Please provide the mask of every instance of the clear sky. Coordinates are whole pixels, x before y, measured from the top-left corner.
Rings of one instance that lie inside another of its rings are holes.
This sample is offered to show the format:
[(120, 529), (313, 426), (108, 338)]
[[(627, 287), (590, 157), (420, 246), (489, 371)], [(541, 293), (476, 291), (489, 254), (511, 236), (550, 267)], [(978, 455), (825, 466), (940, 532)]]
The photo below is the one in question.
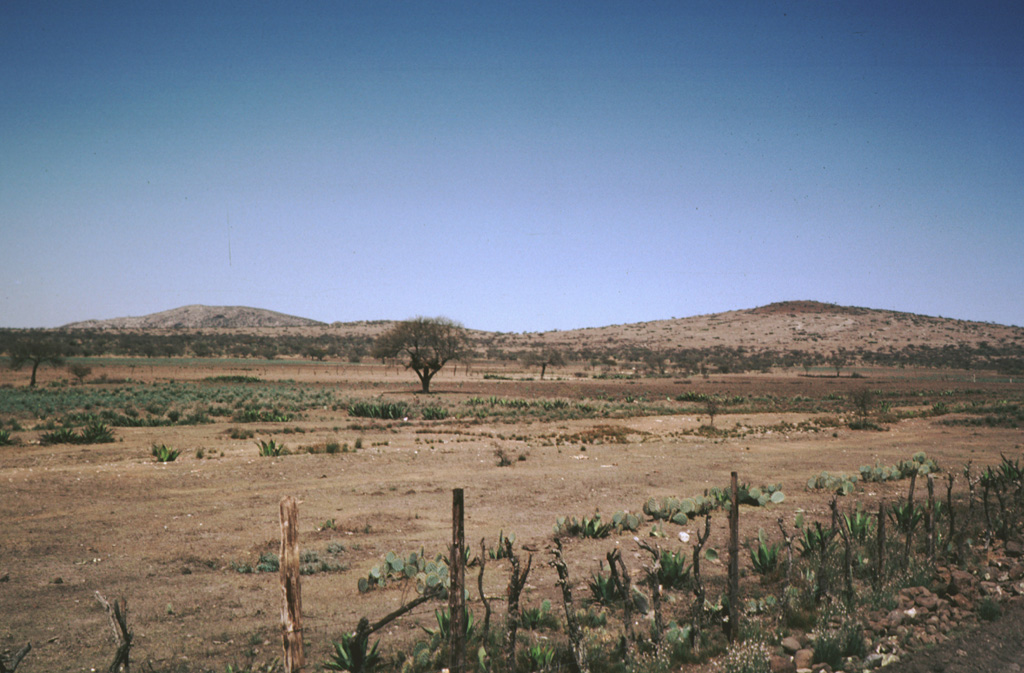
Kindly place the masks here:
[(188, 304), (248, 305), (330, 322), (446, 315), (478, 330), (529, 331), (596, 326), (694, 315), (806, 299), (1024, 326), (1024, 5), (1018, 2), (767, 1), (443, 1), (203, 2), (4, 0), (0, 13), (0, 327), (52, 327), (83, 319), (142, 315)]

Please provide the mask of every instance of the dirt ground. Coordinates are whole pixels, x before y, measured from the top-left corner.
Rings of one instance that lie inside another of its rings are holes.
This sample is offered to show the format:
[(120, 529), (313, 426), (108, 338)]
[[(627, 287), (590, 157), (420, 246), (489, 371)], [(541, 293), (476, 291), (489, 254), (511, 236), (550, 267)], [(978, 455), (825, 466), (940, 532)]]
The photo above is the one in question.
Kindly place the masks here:
[[(617, 419), (475, 424), (463, 421), (355, 422), (344, 410), (322, 409), (290, 423), (247, 423), (255, 437), (234, 440), (229, 432), (241, 424), (224, 419), (206, 425), (115, 429), (115, 443), (84, 446), (38, 444), (38, 430), (18, 432), (18, 445), (0, 447), (0, 590), (0, 652), (33, 643), (19, 671), (93, 671), (107, 668), (115, 652), (107, 617), (94, 595), (127, 599), (135, 638), (133, 661), (150, 662), (155, 670), (212, 670), (269, 661), (278, 655), (281, 592), (277, 573), (239, 573), (237, 568), (280, 546), (279, 500), (288, 494), (300, 500), (300, 544), (348, 567), (301, 578), (308, 670), (317, 670), (328, 655), (331, 640), (354, 628), (360, 616), (381, 617), (415, 594), (407, 582), (360, 594), (356, 584), (388, 551), (442, 553), (450, 540), (452, 489), (465, 489), (467, 542), (478, 555), (481, 537), (492, 547), (500, 531), (516, 533), (518, 544), (536, 551), (525, 604), (556, 598), (555, 573), (547, 564), (556, 518), (628, 510), (638, 514), (648, 497), (695, 495), (729, 482), (730, 470), (750, 484), (780, 483), (787, 497), (780, 506), (743, 509), (741, 539), (753, 538), (760, 526), (777, 534), (775, 519), (803, 510), (807, 519), (827, 519), (828, 495), (804, 491), (807, 479), (823, 470), (854, 472), (863, 464), (892, 464), (922, 450), (949, 469), (998, 463), (1001, 454), (1020, 456), (1024, 439), (1020, 429), (949, 427), (930, 417), (893, 422), (885, 432), (852, 431), (843, 426), (820, 431), (770, 430), (731, 439), (682, 434), (708, 421), (697, 412)], [(478, 370), (439, 374), (433, 397), (458, 402), (475, 395), (585, 399), (640, 394), (650, 399), (702, 390), (737, 395), (757, 391), (815, 397), (865, 386), (864, 380), (796, 376), (720, 377), (687, 383), (670, 380), (594, 381), (559, 372), (557, 382), (484, 380)], [(355, 398), (380, 395), (422, 403), (411, 374), (394, 370), (298, 364), (245, 373), (312, 386), (334, 386)], [(609, 549), (619, 545), (632, 569), (642, 563), (631, 533), (597, 541), (567, 540), (566, 558), (579, 595)], [(1021, 383), (986, 383), (896, 373), (870, 379), (871, 388), (934, 391), (963, 387), (987, 390), (986, 395), (1019, 394)], [(155, 382), (239, 373), (237, 366), (149, 366), (109, 368), (109, 377)], [(417, 626), (433, 624), (433, 606), (427, 604), (380, 633), (384, 650), (423, 634)], [(768, 427), (805, 420), (814, 414), (781, 412), (717, 416), (716, 427)], [(606, 424), (628, 428), (626, 443), (587, 444), (550, 441)], [(864, 485), (849, 499), (877, 508), (877, 500), (905, 494), (905, 484)], [(488, 562), (484, 589), (488, 595), (504, 595), (508, 562)], [(333, 441), (354, 446), (361, 439), (361, 450), (334, 454), (299, 453), (300, 447)], [(279, 458), (258, 457), (255, 439), (273, 437), (294, 451)], [(709, 574), (723, 575), (727, 527), (719, 516), (709, 544), (724, 552)], [(157, 464), (149, 452), (155, 442), (184, 450), (174, 463)], [(997, 624), (1021, 642), (1021, 609), (1013, 606)], [(958, 671), (956, 649), (942, 662), (900, 671)], [(673, 537), (683, 528), (666, 524), (665, 547), (685, 547)], [(472, 567), (471, 609), (481, 614)], [(510, 466), (498, 466), (497, 450), (515, 458)], [(981, 640), (969, 636), (960, 649), (970, 653)], [(5, 372), (0, 385), (25, 382)]]

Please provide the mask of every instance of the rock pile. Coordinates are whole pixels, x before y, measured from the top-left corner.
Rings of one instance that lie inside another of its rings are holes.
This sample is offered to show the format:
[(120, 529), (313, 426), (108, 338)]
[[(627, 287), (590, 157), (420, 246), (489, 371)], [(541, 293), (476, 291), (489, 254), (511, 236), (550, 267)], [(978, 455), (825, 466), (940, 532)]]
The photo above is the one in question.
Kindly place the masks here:
[[(891, 610), (869, 611), (863, 614), (864, 640), (869, 653), (862, 661), (848, 659), (845, 671), (863, 670), (884, 666), (899, 660), (901, 654), (914, 649), (948, 641), (951, 633), (977, 624), (979, 608), (986, 599), (997, 601), (1013, 597), (1024, 597), (1024, 544), (1010, 541), (1004, 545), (997, 542), (987, 554), (984, 562), (973, 572), (946, 566), (938, 567), (931, 588), (920, 586), (904, 588), (896, 595), (897, 607)], [(813, 663), (813, 637), (797, 633), (782, 640), (778, 653), (772, 659), (772, 673), (834, 673), (827, 664)]]

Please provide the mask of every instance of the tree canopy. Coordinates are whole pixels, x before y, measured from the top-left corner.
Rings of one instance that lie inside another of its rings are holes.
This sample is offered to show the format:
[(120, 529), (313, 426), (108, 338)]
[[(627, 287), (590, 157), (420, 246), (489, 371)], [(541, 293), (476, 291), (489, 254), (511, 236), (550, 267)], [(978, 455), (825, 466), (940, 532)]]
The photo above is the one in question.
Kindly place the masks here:
[(378, 337), (373, 349), (373, 356), (380, 359), (391, 358), (399, 358), (405, 361), (406, 368), (414, 370), (419, 378), (424, 393), (430, 393), (430, 382), (434, 375), (449, 361), (458, 359), (466, 352), (466, 340), (465, 329), (460, 323), (444, 317), (417, 317), (399, 323)]
[(61, 346), (51, 340), (32, 338), (26, 338), (15, 342), (9, 349), (10, 367), (16, 370), (27, 364), (31, 364), (32, 368), (29, 386), (35, 387), (37, 371), (41, 364), (50, 364), (57, 367), (64, 363), (64, 354)]

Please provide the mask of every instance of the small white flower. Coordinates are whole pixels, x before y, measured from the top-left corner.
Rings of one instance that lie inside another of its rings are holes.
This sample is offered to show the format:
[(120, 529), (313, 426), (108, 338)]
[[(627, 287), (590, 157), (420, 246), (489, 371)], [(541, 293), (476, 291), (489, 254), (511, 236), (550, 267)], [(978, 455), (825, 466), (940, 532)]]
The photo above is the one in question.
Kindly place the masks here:
[(678, 536), (680, 540), (680, 541), (685, 543), (689, 541), (690, 537), (689, 533), (685, 531), (681, 531)]

